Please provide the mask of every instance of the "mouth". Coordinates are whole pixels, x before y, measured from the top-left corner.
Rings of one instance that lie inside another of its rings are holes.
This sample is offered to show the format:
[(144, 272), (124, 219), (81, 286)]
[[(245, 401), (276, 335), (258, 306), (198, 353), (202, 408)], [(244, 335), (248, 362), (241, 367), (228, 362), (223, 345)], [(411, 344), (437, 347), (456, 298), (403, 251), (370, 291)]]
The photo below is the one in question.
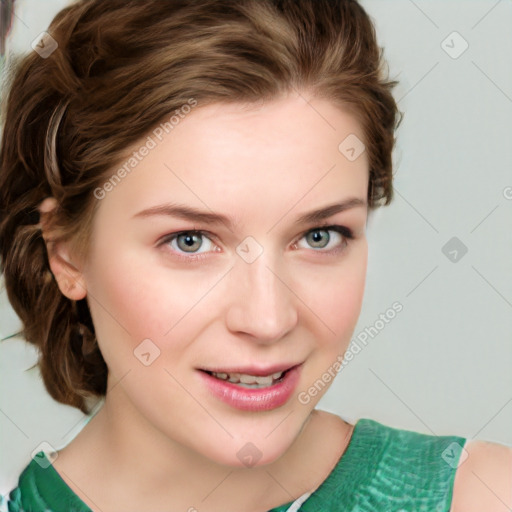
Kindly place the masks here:
[(265, 375), (256, 375), (247, 373), (235, 372), (221, 372), (202, 370), (217, 379), (251, 389), (259, 389), (269, 387), (281, 382), (282, 382), (287, 372), (293, 368), (293, 367), (283, 371), (279, 371)]
[(299, 383), (302, 363), (262, 368), (250, 367), (203, 369), (198, 369), (204, 384), (209, 391), (215, 398), (236, 409), (247, 411), (266, 411), (278, 408), (283, 405), (289, 400)]

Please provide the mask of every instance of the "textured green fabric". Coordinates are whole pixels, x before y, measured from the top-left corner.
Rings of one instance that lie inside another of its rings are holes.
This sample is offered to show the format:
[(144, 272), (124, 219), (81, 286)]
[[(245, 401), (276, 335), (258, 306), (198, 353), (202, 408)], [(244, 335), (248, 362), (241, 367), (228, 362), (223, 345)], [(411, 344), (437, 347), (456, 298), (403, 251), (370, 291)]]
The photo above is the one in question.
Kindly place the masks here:
[[(18, 487), (9, 493), (8, 512), (92, 512), (68, 486), (49, 462), (43, 452), (39, 452), (24, 470), (19, 478)], [(36, 458), (43, 463), (43, 468), (39, 463)]]
[[(360, 419), (356, 424), (349, 444), (343, 456), (324, 482), (300, 507), (300, 512), (449, 512), (456, 469), (460, 454), (465, 442), (464, 438), (453, 436), (433, 436), (389, 427), (369, 419)], [(51, 464), (44, 470), (34, 458), (19, 476), (18, 486), (9, 493), (8, 512), (92, 512), (89, 508), (73, 493)], [(268, 512), (284, 512), (291, 506), (290, 502)], [(44, 454), (39, 452), (39, 460), (45, 459)]]
[[(458, 461), (466, 440), (456, 436), (434, 436), (388, 427), (369, 419), (362, 419), (357, 422), (350, 443), (340, 461), (322, 484), (301, 506), (300, 512), (316, 512), (320, 511), (343, 512), (449, 512), (452, 499), (453, 484)], [(271, 512), (281, 512), (287, 508), (278, 507)]]

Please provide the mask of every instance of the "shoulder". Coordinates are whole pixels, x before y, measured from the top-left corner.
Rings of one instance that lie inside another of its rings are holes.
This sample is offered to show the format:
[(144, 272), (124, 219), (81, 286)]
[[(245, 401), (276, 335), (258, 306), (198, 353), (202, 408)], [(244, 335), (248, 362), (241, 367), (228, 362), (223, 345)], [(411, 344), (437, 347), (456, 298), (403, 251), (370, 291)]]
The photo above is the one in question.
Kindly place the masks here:
[(509, 512), (512, 507), (512, 448), (497, 443), (475, 440), (471, 440), (466, 443), (464, 457), (457, 470), (455, 478), (453, 499), (451, 512), (479, 512), (483, 510), (487, 512)]
[[(451, 503), (455, 476), (465, 441), (461, 436), (437, 436), (388, 426), (364, 417), (355, 423), (351, 440), (336, 469), (320, 490), (330, 502), (343, 503), (347, 510), (365, 509), (380, 510), (388, 510), (390, 501), (394, 504), (395, 510), (428, 510), (449, 511)], [(332, 507), (328, 510), (339, 510)]]
[(91, 512), (89, 508), (71, 491), (54, 468), (50, 458), (42, 451), (35, 455), (19, 476), (17, 487), (10, 492), (7, 504), (9, 512), (47, 511), (54, 510), (65, 510), (69, 512)]
[(9, 512), (16, 512), (26, 510), (31, 510), (40, 507), (42, 511), (46, 509), (46, 503), (42, 500), (37, 491), (37, 485), (35, 479), (35, 474), (33, 462), (32, 460), (23, 470), (18, 479), (18, 483), (17, 487), (10, 491), (7, 504)]

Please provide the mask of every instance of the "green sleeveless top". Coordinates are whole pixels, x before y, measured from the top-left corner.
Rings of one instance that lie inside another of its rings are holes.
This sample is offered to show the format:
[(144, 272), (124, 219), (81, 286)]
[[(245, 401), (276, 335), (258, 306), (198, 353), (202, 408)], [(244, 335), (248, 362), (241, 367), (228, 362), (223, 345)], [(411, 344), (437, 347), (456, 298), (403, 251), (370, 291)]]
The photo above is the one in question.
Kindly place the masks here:
[[(324, 482), (313, 492), (273, 509), (269, 512), (331, 512), (449, 512), (456, 469), (466, 439), (454, 436), (436, 436), (392, 428), (369, 419), (360, 419), (355, 425), (348, 447)], [(39, 452), (36, 456), (21, 473), (17, 487), (9, 493), (8, 512), (91, 512), (90, 508), (72, 491), (49, 462), (43, 452)]]

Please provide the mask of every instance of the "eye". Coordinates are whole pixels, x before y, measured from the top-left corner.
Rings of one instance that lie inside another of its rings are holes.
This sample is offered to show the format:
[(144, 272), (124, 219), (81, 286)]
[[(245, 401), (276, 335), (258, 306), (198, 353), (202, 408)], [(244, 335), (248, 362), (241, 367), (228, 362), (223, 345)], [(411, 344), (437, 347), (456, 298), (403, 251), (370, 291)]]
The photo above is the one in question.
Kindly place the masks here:
[[(343, 226), (335, 225), (330, 226), (319, 226), (312, 229), (305, 233), (300, 240), (305, 239), (309, 247), (302, 246), (301, 248), (326, 249), (318, 252), (330, 252), (340, 250), (348, 245), (348, 240), (353, 239), (353, 234), (351, 230)], [(294, 247), (299, 246), (299, 242), (295, 242)]]
[[(186, 253), (194, 255), (206, 252), (211, 251), (212, 247), (216, 247), (211, 240), (207, 237), (205, 233), (201, 231), (184, 231), (171, 235), (165, 239), (162, 243), (170, 245), (173, 250), (179, 253)], [(199, 249), (204, 249), (203, 251), (199, 251)], [(206, 239), (207, 243), (203, 243)]]

